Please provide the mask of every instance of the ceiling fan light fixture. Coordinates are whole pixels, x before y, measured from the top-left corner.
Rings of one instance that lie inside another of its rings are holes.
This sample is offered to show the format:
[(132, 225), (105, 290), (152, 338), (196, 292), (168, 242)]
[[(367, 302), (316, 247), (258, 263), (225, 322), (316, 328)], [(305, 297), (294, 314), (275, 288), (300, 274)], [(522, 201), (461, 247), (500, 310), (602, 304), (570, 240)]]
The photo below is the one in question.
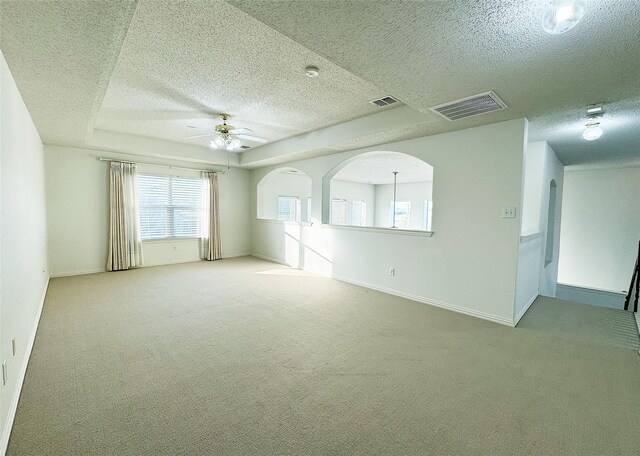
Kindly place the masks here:
[(546, 8), (543, 18), (543, 27), (546, 32), (553, 35), (561, 34), (571, 29), (580, 22), (584, 14), (584, 7), (581, 0), (555, 0)]
[(601, 137), (604, 131), (600, 127), (598, 122), (593, 123), (587, 124), (585, 129), (583, 133), (583, 138), (588, 141), (592, 141), (597, 139)]
[(220, 135), (216, 135), (212, 141), (211, 142), (212, 145), (216, 148), (220, 149), (226, 147), (226, 144), (224, 138)]

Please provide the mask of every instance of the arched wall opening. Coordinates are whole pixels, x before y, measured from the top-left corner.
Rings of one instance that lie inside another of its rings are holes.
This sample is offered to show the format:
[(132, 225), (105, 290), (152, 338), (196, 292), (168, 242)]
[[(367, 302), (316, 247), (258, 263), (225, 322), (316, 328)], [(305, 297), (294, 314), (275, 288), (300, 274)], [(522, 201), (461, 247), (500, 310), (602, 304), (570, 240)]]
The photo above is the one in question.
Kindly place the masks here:
[(553, 260), (555, 240), (555, 226), (556, 224), (555, 219), (557, 199), (557, 185), (555, 180), (551, 180), (549, 186), (550, 186), (548, 208), (545, 254), (545, 266), (548, 266)]
[(309, 222), (311, 214), (312, 180), (308, 175), (297, 169), (289, 167), (284, 167), (273, 170), (262, 178), (257, 187), (257, 219), (288, 221)]
[(344, 161), (331, 170), (323, 179), (323, 191), (322, 220), (325, 224), (427, 231), (432, 231), (432, 210), (433, 166), (413, 156), (397, 152), (377, 151), (360, 154)]

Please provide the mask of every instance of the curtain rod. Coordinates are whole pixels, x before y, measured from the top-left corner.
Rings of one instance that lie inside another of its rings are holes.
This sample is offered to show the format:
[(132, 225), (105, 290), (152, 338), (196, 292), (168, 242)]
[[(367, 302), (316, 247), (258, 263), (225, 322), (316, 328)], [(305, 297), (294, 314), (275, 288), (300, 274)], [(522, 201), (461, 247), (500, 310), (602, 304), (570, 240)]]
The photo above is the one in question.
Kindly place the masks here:
[(205, 169), (182, 167), (170, 165), (158, 164), (139, 162), (133, 162), (129, 161), (103, 157), (97, 157), (97, 160), (101, 161), (116, 162), (127, 163), (139, 165), (143, 165), (164, 167), (172, 169), (179, 169), (192, 171), (209, 172), (214, 172), (222, 174), (226, 174), (227, 172), (226, 170), (210, 169)]

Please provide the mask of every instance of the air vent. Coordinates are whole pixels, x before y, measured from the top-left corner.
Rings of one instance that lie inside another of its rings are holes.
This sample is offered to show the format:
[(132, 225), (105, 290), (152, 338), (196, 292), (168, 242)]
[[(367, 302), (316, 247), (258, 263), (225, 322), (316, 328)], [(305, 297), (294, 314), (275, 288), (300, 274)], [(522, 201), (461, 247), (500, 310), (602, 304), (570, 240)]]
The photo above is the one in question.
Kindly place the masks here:
[(390, 105), (398, 102), (398, 100), (390, 96), (388, 96), (380, 99), (374, 100), (370, 102), (380, 107), (382, 107)]
[(507, 108), (507, 105), (492, 91), (491, 91), (435, 106), (430, 108), (430, 110), (450, 121), (458, 120), (477, 115), (491, 112)]

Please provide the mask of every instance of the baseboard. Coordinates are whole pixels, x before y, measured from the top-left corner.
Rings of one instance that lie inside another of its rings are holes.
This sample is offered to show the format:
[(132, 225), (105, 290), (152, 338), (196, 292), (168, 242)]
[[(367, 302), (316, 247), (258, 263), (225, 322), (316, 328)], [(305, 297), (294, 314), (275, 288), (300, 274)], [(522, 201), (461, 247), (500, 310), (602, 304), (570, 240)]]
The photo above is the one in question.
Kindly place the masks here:
[(223, 259), (232, 258), (236, 258), (246, 256), (251, 256), (251, 253), (245, 252), (234, 252), (236, 253), (232, 253), (223, 255)]
[(376, 285), (369, 283), (337, 276), (333, 275), (332, 278), (348, 283), (360, 286), (385, 293), (419, 302), (459, 313), (471, 316), (511, 327), (516, 326), (513, 320), (482, 312), (454, 305), (448, 303), (419, 296)]
[(263, 255), (255, 253), (251, 253), (250, 256), (251, 256), (268, 261), (279, 264), (292, 267), (291, 266), (278, 259)]
[(625, 292), (618, 292), (599, 289), (589, 288), (573, 285), (558, 283), (556, 290), (556, 298), (581, 303), (595, 305), (609, 308), (624, 309)]
[(517, 325), (520, 320), (525, 314), (539, 295), (537, 291), (529, 300), (527, 303), (519, 313), (515, 316), (514, 321), (514, 325)]
[(106, 272), (106, 268), (93, 268), (95, 269), (78, 270), (74, 271), (70, 271), (55, 273), (51, 273), (50, 276), (51, 278), (64, 277), (82, 275)]
[(28, 364), (35, 341), (36, 335), (43, 309), (45, 299), (49, 284), (49, 277), (48, 277), (44, 288), (39, 307), (32, 331), (29, 337), (23, 359), (21, 364), (16, 383), (16, 387), (10, 404), (6, 422), (3, 431), (0, 441), (0, 455), (5, 455), (8, 447), (9, 440), (17, 409), (18, 404), (22, 389)]

